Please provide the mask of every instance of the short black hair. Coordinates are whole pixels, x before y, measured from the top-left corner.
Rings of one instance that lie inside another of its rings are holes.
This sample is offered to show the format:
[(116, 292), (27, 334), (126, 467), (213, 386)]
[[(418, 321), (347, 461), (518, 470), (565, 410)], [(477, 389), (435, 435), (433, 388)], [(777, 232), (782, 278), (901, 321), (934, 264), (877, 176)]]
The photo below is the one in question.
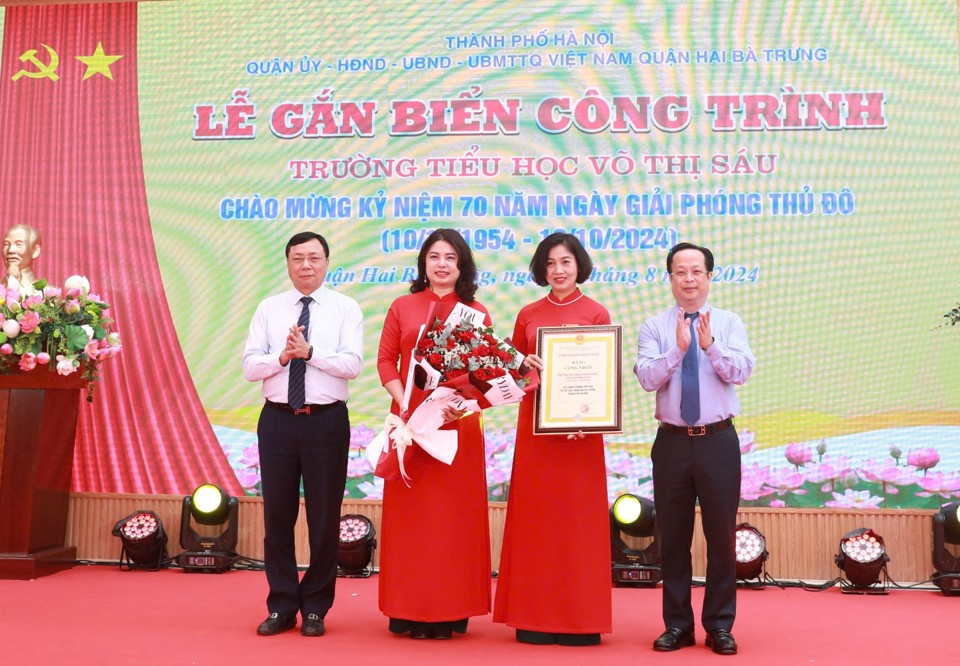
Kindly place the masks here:
[(666, 260), (667, 273), (672, 274), (672, 262), (675, 255), (679, 252), (685, 250), (696, 250), (700, 252), (704, 255), (706, 268), (708, 273), (713, 271), (714, 267), (714, 257), (712, 253), (708, 248), (687, 242), (681, 242), (674, 246), (668, 253)]
[(285, 256), (289, 258), (290, 249), (294, 246), (299, 245), (314, 240), (318, 240), (321, 244), (328, 259), (330, 255), (328, 243), (320, 234), (314, 232), (304, 231), (296, 234), (290, 238), (286, 245), (285, 252)]
[(472, 303), (475, 299), (475, 294), (478, 288), (476, 283), (477, 271), (471, 249), (462, 236), (457, 230), (449, 228), (441, 228), (433, 231), (425, 240), (420, 249), (417, 262), (418, 276), (411, 281), (410, 292), (415, 293), (422, 292), (428, 288), (429, 284), (426, 273), (426, 258), (431, 246), (440, 241), (445, 241), (453, 247), (458, 257), (458, 268), (460, 274), (454, 288), (460, 301), (464, 303)]
[(549, 253), (555, 246), (563, 244), (574, 256), (577, 264), (577, 283), (581, 284), (588, 280), (593, 270), (593, 264), (591, 258), (575, 235), (561, 232), (554, 232), (542, 240), (536, 249), (529, 266), (536, 284), (540, 286), (547, 286), (546, 271)]

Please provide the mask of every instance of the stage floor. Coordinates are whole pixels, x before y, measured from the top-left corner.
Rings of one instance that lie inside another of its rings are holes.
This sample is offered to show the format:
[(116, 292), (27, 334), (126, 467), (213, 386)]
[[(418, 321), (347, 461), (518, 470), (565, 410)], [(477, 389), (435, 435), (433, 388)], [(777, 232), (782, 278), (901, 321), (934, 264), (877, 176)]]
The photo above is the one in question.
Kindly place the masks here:
[[(327, 635), (318, 639), (303, 638), (297, 630), (268, 638), (255, 635), (255, 627), (265, 616), (265, 574), (255, 571), (232, 571), (222, 574), (188, 574), (178, 570), (122, 571), (106, 566), (82, 566), (33, 581), (0, 580), (0, 665), (9, 666), (65, 664), (107, 666), (201, 664), (205, 666), (318, 663), (399, 665), (584, 664), (700, 664), (721, 658), (702, 645), (703, 634), (698, 628), (697, 645), (668, 655), (652, 652), (651, 643), (661, 632), (659, 589), (613, 589), (614, 628), (598, 647), (535, 646), (516, 643), (512, 629), (492, 623), (491, 616), (471, 619), (468, 633), (448, 641), (418, 641), (390, 634), (376, 604), (378, 579), (339, 579), (337, 600), (327, 619)], [(823, 592), (768, 587), (762, 590), (740, 590), (734, 634), (740, 644), (739, 666), (821, 664), (837, 665), (951, 663), (958, 653), (951, 641), (960, 615), (960, 598), (926, 590), (893, 590), (886, 596), (843, 595), (836, 587)], [(699, 609), (703, 589), (693, 589), (695, 609)]]

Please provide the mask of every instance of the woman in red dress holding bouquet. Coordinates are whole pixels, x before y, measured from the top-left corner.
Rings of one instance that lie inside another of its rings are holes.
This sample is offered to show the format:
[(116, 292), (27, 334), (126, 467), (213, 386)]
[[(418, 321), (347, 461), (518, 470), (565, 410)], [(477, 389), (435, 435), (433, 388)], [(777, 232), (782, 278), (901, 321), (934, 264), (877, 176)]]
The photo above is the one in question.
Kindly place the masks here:
[[(529, 395), (521, 402), (493, 620), (515, 628), (518, 641), (538, 644), (591, 645), (600, 643), (600, 634), (611, 632), (611, 558), (603, 435), (533, 435), (534, 395)], [(524, 307), (517, 316), (512, 342), (530, 365), (542, 370), (542, 362), (535, 354), (538, 328), (567, 325), (610, 325), (609, 311), (577, 288), (591, 275), (592, 262), (575, 235), (554, 232), (539, 244), (530, 265), (536, 284), (552, 288), (546, 297)]]
[[(450, 639), (453, 632), (465, 633), (469, 617), (490, 613), (491, 573), (484, 439), (479, 413), (465, 415), (452, 411), (444, 415), (448, 422), (444, 427), (458, 431), (458, 449), (451, 466), (435, 460), (415, 445), (406, 469), (410, 486), (403, 479), (385, 480), (382, 515), (379, 602), (381, 611), (390, 618), (389, 629), (396, 634), (409, 633), (412, 638)], [(475, 298), (477, 273), (471, 250), (459, 233), (452, 229), (437, 229), (424, 241), (417, 260), (418, 276), (410, 285), (411, 294), (396, 299), (390, 307), (383, 326), (378, 353), (378, 371), (382, 383), (393, 399), (391, 411), (405, 420), (409, 413), (401, 413), (406, 377), (421, 325), (431, 326), (435, 320), (445, 321), (458, 301), (485, 314), (485, 325), (490, 326), (489, 313)], [(407, 412), (412, 413), (427, 395), (413, 387)]]

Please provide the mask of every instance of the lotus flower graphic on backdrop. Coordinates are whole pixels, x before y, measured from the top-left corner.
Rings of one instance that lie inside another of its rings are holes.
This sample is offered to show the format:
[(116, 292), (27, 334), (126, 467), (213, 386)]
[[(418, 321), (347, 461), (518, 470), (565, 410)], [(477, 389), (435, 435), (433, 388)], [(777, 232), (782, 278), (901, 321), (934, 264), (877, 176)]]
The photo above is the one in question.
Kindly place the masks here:
[(800, 443), (791, 443), (786, 446), (784, 454), (787, 460), (799, 470), (799, 467), (813, 460), (812, 450), (808, 444)]
[(823, 462), (823, 458), (827, 450), (827, 443), (825, 439), (821, 439), (816, 448), (816, 454), (817, 452), (819, 462)]
[(924, 491), (916, 493), (918, 496), (927, 497), (938, 496), (947, 499), (960, 498), (960, 471), (949, 473), (934, 471), (918, 479), (917, 483)]
[(934, 448), (929, 447), (910, 450), (907, 454), (907, 463), (924, 471), (924, 475), (930, 469), (937, 465), (940, 461), (940, 455)]
[(833, 508), (878, 508), (883, 501), (883, 497), (872, 496), (869, 490), (857, 491), (848, 488), (842, 494), (836, 492), (832, 493), (834, 499), (825, 502), (825, 506)]

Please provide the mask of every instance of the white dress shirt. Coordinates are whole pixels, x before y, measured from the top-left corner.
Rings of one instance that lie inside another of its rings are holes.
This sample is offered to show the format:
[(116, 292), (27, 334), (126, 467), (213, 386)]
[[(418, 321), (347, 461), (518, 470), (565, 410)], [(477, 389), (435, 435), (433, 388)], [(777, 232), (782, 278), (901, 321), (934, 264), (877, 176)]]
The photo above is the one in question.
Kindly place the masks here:
[[(349, 398), (348, 380), (356, 378), (361, 371), (363, 350), (362, 313), (356, 300), (322, 286), (311, 295), (308, 343), (314, 347), (312, 357), (306, 364), (305, 388), (307, 404), (326, 404)], [(288, 403), (289, 364), (282, 366), (279, 359), (285, 346), (290, 327), (297, 324), (303, 306), (300, 300), (304, 295), (295, 289), (269, 297), (260, 303), (251, 322), (242, 360), (243, 375), (249, 381), (262, 381), (262, 396), (271, 402)]]

